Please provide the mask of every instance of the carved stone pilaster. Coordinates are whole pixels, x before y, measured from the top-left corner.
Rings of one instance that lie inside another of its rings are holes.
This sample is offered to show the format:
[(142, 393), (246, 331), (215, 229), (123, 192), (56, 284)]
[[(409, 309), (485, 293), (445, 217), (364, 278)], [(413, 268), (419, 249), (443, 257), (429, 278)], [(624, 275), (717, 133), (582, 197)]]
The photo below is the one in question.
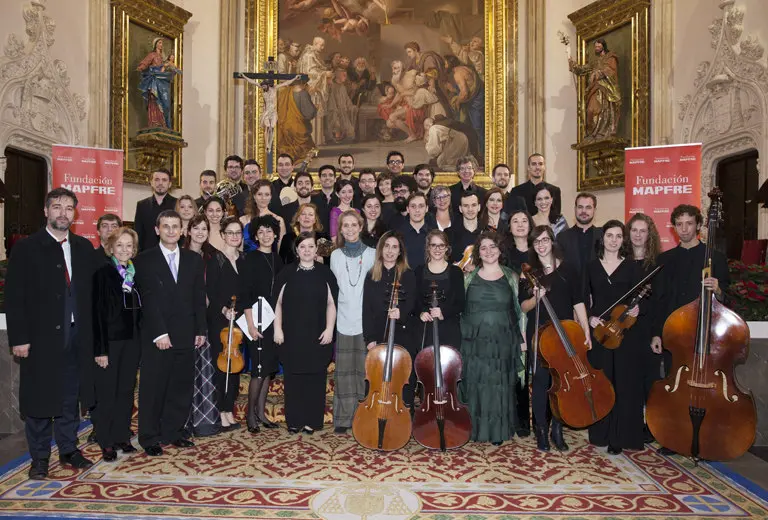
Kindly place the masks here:
[[(538, 0), (528, 0), (527, 4), (526, 47), (527, 55), (526, 59), (527, 79), (526, 133), (528, 150), (522, 155), (527, 155), (534, 152), (543, 153), (545, 142), (545, 119), (544, 115), (545, 107), (544, 86), (545, 40), (545, 2)], [(518, 175), (517, 184), (525, 179), (522, 173)]]
[(653, 36), (651, 40), (652, 68), (651, 76), (653, 97), (653, 108), (651, 112), (651, 142), (655, 145), (662, 145), (671, 144), (673, 137), (673, 92), (674, 42), (674, 7), (673, 0), (656, 0), (651, 4), (652, 12), (651, 16)]

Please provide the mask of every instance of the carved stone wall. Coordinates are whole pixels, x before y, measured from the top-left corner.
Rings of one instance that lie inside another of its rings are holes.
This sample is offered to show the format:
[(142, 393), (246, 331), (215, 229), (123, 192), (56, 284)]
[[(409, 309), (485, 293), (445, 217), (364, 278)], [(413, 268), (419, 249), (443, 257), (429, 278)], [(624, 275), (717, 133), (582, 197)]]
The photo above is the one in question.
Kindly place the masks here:
[[(754, 35), (742, 35), (745, 10), (735, 5), (735, 0), (721, 0), (719, 4), (723, 16), (715, 19), (709, 27), (714, 53), (711, 60), (702, 61), (697, 68), (697, 74), (693, 84), (695, 92), (679, 101), (679, 118), (682, 122), (680, 137), (681, 142), (702, 142), (702, 201), (708, 201), (707, 194), (715, 181), (717, 165), (723, 159), (755, 148), (762, 160), (768, 153), (768, 69), (762, 62), (764, 47)], [(761, 210), (759, 217), (759, 238), (768, 237), (768, 211)], [(768, 177), (768, 172), (759, 171), (759, 181), (761, 185)]]
[[(5, 147), (12, 146), (45, 157), (50, 164), (51, 148), (52, 144), (82, 144), (86, 114), (86, 101), (83, 96), (70, 90), (70, 79), (65, 61), (52, 58), (50, 51), (55, 42), (54, 34), (57, 24), (46, 12), (46, 0), (31, 0), (23, 10), (26, 37), (10, 34), (0, 56), (0, 156), (4, 155)], [(5, 179), (5, 159), (0, 164), (0, 178)], [(4, 245), (0, 240), (0, 259), (5, 257)], [(4, 228), (4, 218), (0, 210), (0, 234)]]

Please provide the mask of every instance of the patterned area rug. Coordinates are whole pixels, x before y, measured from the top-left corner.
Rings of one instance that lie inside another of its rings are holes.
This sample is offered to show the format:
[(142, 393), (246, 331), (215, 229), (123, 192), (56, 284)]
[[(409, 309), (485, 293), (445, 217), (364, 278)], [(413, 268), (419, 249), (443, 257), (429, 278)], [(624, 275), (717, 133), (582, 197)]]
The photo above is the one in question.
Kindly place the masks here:
[[(101, 461), (98, 446), (90, 444), (83, 449), (86, 456), (99, 462), (85, 472), (60, 468), (54, 451), (49, 481), (27, 481), (28, 459), (24, 458), (3, 468), (0, 477), (0, 517), (132, 519), (147, 518), (258, 518), (262, 519), (395, 520), (412, 518), (442, 520), (493, 518), (500, 520), (586, 519), (768, 518), (768, 493), (754, 488), (750, 491), (711, 465), (696, 466), (680, 457), (663, 458), (652, 447), (614, 457), (587, 443), (585, 432), (566, 432), (571, 451), (562, 454), (537, 452), (533, 438), (517, 439), (498, 447), (483, 443), (472, 443), (448, 453), (428, 451), (412, 441), (404, 449), (393, 453), (380, 453), (360, 448), (350, 435), (336, 435), (329, 426), (313, 435), (290, 435), (283, 427), (251, 435), (245, 429), (196, 440), (196, 448), (181, 450), (170, 446), (163, 457), (149, 458), (142, 452), (120, 456), (113, 464)], [(90, 430), (90, 425), (81, 432), (83, 443)]]

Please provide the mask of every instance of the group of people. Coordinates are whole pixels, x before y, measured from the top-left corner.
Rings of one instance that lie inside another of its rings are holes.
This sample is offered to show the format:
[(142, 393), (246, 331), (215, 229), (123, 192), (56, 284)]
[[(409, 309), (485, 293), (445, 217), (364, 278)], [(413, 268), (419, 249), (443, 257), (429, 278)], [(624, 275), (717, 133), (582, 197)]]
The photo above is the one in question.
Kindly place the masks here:
[[(265, 408), (270, 383), (282, 364), (285, 386), (285, 415), (288, 432), (310, 434), (324, 427), (327, 368), (334, 359), (333, 431), (344, 435), (351, 426), (357, 403), (365, 397), (365, 357), (370, 348), (385, 341), (387, 322), (395, 319), (395, 341), (413, 356), (432, 343), (432, 322), (439, 321), (441, 344), (457, 347), (465, 363), (460, 395), (472, 415), (472, 440), (496, 444), (535, 432), (538, 449), (568, 450), (561, 423), (552, 416), (547, 392), (552, 382), (545, 363), (534, 351), (536, 329), (555, 319), (575, 319), (585, 332), (592, 366), (605, 372), (616, 390), (616, 404), (609, 415), (589, 428), (589, 441), (614, 453), (642, 447), (648, 436), (642, 413), (651, 384), (662, 376), (662, 328), (669, 313), (698, 297), (706, 247), (697, 240), (703, 217), (698, 207), (679, 205), (670, 215), (681, 244), (663, 254), (654, 221), (644, 214), (594, 227), (597, 197), (579, 192), (574, 202), (574, 226), (569, 228), (561, 211), (560, 189), (544, 181), (545, 161), (539, 153), (528, 157), (528, 181), (509, 190), (510, 168), (501, 163), (492, 169), (493, 188), (486, 190), (473, 182), (476, 165), (471, 157), (461, 157), (455, 166), (460, 181), (450, 187), (434, 186), (434, 170), (424, 164), (405, 175), (403, 153), (389, 152), (384, 172), (363, 169), (354, 177), (354, 156), (342, 154), (337, 165), (320, 166), (318, 192), (309, 173), (293, 173), (293, 158), (279, 155), (275, 180), (264, 180), (259, 163), (232, 155), (223, 161), (227, 179), (242, 189), (227, 201), (214, 193), (216, 174), (208, 169), (200, 175), (201, 197), (169, 195), (170, 173), (160, 169), (151, 176), (152, 195), (137, 204), (133, 230), (111, 214), (99, 218), (99, 250), (70, 230), (78, 202), (75, 193), (58, 187), (45, 196), (46, 227), (15, 245), (10, 256), (6, 293), (9, 340), (21, 363), (20, 404), (32, 461), (29, 478), (47, 478), (52, 435), (58, 444), (61, 463), (80, 469), (92, 465), (76, 447), (81, 410), (89, 410), (104, 461), (115, 461), (118, 451), (133, 453), (131, 423), (137, 372), (140, 366), (138, 442), (149, 457), (163, 455), (163, 447), (192, 448), (192, 438), (241, 428), (233, 413), (241, 379), (216, 360), (230, 350), (224, 328), (244, 313), (251, 361), (246, 424), (249, 435), (279, 426), (268, 419)], [(653, 282), (653, 294), (629, 312), (639, 319), (617, 350), (606, 349), (591, 336), (605, 309), (659, 264), (665, 266)], [(714, 255), (713, 275), (702, 282), (721, 299), (728, 280), (725, 257)], [(402, 394), (411, 410), (421, 398), (414, 374)], [(542, 283), (535, 289), (522, 271), (528, 263)], [(390, 306), (393, 281), (401, 285), (397, 307)], [(434, 283), (442, 296), (437, 307), (429, 303)], [(555, 315), (536, 307), (545, 294)], [(273, 309), (274, 322), (264, 321)]]

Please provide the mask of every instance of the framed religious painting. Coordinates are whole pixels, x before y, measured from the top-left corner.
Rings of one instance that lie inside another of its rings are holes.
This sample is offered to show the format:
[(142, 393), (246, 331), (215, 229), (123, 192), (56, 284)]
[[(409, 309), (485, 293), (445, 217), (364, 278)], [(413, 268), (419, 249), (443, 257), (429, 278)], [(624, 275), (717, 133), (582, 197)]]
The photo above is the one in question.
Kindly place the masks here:
[(187, 145), (181, 135), (182, 115), (183, 29), (192, 14), (165, 0), (111, 0), (112, 27), (111, 90), (111, 146), (125, 151), (125, 182), (148, 184), (152, 172), (164, 168), (171, 172), (173, 187), (181, 187), (181, 175), (182, 149)]
[(578, 94), (577, 127), (578, 142), (571, 146), (578, 152), (578, 190), (596, 190), (624, 186), (624, 150), (628, 147), (647, 146), (650, 134), (650, 101), (649, 82), (650, 70), (649, 47), (649, 20), (650, 0), (599, 0), (567, 16), (576, 28), (576, 56), (572, 59), (568, 37), (561, 35), (561, 40), (567, 47), (569, 71), (576, 77)]
[[(517, 163), (517, 107), (508, 98), (516, 82), (517, 30), (517, 0), (303, 0), (248, 0), (246, 10), (247, 66), (250, 72), (261, 72), (272, 57), (271, 65), (278, 74), (306, 76), (277, 83), (276, 107), (265, 99), (266, 89), (248, 83), (245, 99), (245, 154), (258, 159), (271, 172), (273, 159), (282, 152), (291, 155), (296, 163), (313, 171), (323, 164), (336, 164), (340, 153), (352, 153), (357, 167), (383, 171), (388, 151), (402, 151), (408, 172), (417, 164), (431, 164), (438, 173), (437, 183), (454, 183), (457, 158), (472, 155), (482, 171), (499, 162)], [(265, 129), (269, 130), (270, 111), (274, 112), (274, 140), (265, 140)], [(491, 179), (479, 174), (478, 183), (487, 184)]]

